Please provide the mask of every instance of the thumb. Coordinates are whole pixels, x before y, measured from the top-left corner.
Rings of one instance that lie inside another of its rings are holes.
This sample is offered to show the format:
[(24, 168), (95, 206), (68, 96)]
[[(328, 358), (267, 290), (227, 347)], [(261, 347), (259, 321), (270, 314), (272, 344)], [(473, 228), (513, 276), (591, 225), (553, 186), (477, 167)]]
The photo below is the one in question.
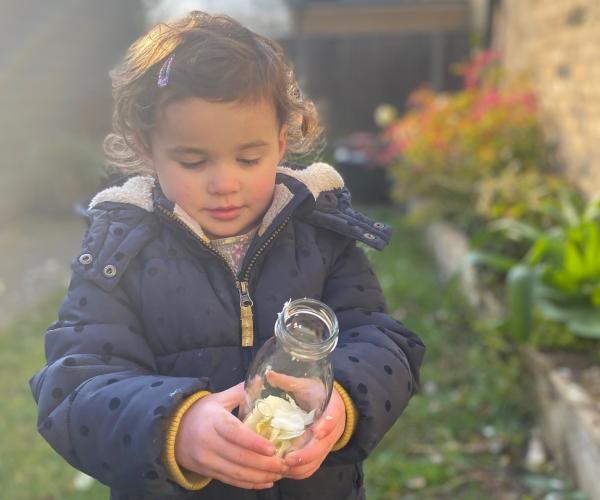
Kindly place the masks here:
[(344, 422), (346, 417), (344, 404), (338, 392), (334, 389), (332, 392), (331, 398), (324, 413), (315, 423), (313, 430), (314, 434), (317, 439), (322, 439), (334, 431), (337, 425), (343, 418)]
[(244, 382), (240, 382), (240, 383), (228, 389), (215, 394), (215, 400), (230, 412), (240, 404), (244, 397)]
[(298, 388), (298, 384), (299, 380), (298, 378), (274, 371), (275, 370), (269, 370), (266, 374), (267, 380), (273, 387), (282, 389), (283, 390), (293, 390)]
[(313, 433), (317, 439), (323, 439), (330, 434), (334, 430), (336, 426), (336, 422), (333, 416), (326, 412), (315, 424), (313, 428)]

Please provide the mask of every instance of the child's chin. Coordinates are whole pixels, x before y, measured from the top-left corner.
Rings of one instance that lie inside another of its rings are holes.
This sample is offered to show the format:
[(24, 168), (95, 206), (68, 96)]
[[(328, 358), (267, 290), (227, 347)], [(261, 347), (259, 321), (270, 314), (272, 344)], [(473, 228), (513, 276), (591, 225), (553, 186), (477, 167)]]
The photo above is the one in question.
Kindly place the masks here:
[(236, 224), (234, 220), (230, 222), (232, 223), (226, 224), (221, 223), (219, 228), (212, 228), (208, 227), (204, 228), (206, 235), (211, 239), (215, 239), (226, 238), (240, 235), (245, 233), (244, 227), (241, 227), (239, 223)]

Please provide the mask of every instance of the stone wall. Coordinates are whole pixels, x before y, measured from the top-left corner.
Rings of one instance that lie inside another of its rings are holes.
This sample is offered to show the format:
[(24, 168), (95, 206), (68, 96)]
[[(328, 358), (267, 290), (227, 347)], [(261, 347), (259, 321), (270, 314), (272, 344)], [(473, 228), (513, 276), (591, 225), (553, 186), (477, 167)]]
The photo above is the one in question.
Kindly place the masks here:
[(544, 123), (550, 141), (557, 143), (559, 160), (568, 176), (572, 177), (589, 196), (600, 194), (600, 0), (501, 0), (497, 5), (494, 16), (494, 45), (503, 52), (506, 67), (511, 74), (520, 76), (524, 74), (530, 78), (539, 97)]

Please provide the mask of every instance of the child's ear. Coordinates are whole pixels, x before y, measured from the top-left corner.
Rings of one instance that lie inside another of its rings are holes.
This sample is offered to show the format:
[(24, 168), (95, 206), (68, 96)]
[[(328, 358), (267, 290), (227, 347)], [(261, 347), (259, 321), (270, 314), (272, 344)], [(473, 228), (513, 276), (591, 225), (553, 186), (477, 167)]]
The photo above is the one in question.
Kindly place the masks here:
[(279, 156), (279, 161), (280, 163), (285, 155), (287, 144), (287, 134), (288, 128), (287, 124), (285, 124), (280, 128), (278, 144)]

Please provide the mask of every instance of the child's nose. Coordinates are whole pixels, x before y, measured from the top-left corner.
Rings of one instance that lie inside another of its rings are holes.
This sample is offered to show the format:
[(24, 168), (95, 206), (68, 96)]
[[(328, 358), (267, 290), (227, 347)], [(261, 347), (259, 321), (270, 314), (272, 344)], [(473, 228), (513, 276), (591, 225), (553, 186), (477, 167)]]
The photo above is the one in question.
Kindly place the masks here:
[(223, 169), (220, 171), (214, 173), (208, 184), (208, 190), (210, 194), (220, 195), (227, 194), (238, 191), (240, 188), (240, 184), (239, 180), (233, 172)]

